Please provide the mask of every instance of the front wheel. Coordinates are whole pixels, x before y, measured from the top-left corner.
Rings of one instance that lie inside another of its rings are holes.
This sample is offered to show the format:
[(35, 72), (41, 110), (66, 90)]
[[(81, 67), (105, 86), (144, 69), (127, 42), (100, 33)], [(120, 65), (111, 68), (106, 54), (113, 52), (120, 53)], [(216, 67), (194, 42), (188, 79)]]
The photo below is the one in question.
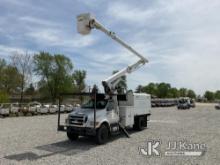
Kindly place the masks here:
[(99, 144), (103, 144), (107, 142), (109, 136), (109, 132), (107, 127), (103, 124), (104, 125), (100, 125), (102, 126), (97, 130), (96, 135), (96, 143)]
[(79, 135), (75, 133), (69, 132), (67, 132), (67, 136), (69, 139), (69, 140), (73, 141), (78, 139)]

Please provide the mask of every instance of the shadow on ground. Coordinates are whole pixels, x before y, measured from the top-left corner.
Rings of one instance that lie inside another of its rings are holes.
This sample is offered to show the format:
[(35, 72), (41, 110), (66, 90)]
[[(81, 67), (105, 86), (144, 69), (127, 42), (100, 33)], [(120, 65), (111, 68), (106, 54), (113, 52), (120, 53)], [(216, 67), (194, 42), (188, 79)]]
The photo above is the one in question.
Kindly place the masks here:
[(27, 152), (16, 154), (5, 156), (4, 158), (11, 160), (15, 160), (19, 161), (24, 160), (35, 160), (40, 159), (46, 157), (52, 156), (58, 154), (63, 154), (69, 156), (86, 151), (94, 147), (96, 147), (96, 145), (92, 139), (85, 137), (81, 137), (83, 138), (80, 138), (76, 141), (71, 141), (67, 140), (40, 146), (35, 147), (34, 149), (40, 150), (42, 151), (46, 151), (46, 154), (39, 155), (33, 152)]
[[(34, 149), (35, 149), (46, 152), (46, 154), (39, 155), (33, 152), (27, 152), (10, 155), (3, 157), (10, 160), (15, 160), (19, 161), (26, 160), (31, 160), (31, 161), (39, 159), (46, 157), (52, 156), (58, 154), (62, 154), (67, 156), (71, 156), (80, 153), (90, 150), (90, 149), (99, 146), (95, 143), (94, 138), (90, 137), (82, 137), (75, 141), (71, 141), (67, 140), (40, 146), (35, 147)], [(121, 134), (120, 135), (114, 136), (111, 137), (108, 142), (114, 141), (118, 139), (119, 138), (126, 138), (125, 135)], [(134, 133), (134, 131), (129, 131), (129, 135), (130, 134)]]

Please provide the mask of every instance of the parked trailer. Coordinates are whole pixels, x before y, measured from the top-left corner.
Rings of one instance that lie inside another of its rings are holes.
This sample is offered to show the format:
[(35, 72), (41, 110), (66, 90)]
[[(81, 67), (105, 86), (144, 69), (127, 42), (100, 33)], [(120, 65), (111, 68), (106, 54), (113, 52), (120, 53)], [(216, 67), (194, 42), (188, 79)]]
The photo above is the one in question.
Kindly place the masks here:
[(151, 100), (151, 103), (152, 107), (167, 107), (176, 106), (177, 104), (177, 99), (175, 98), (165, 98), (163, 99), (155, 98)]

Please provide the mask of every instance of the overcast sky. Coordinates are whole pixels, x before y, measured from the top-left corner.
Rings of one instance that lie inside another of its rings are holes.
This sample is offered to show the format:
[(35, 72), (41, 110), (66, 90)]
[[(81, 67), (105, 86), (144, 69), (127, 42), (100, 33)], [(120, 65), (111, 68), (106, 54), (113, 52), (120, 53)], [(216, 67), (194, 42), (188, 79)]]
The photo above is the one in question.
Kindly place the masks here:
[(91, 85), (95, 83), (100, 85), (102, 80), (106, 79), (110, 75), (113, 70), (119, 70), (138, 60), (132, 54), (100, 32), (95, 29), (90, 35), (84, 36), (77, 34), (76, 27), (76, 15), (86, 12), (93, 13), (98, 20), (109, 29), (113, 31), (148, 59), (149, 63), (139, 70), (128, 76), (128, 84), (129, 88), (133, 89), (140, 84), (144, 85), (150, 82), (166, 82), (178, 88), (185, 87), (194, 89), (197, 93), (201, 94), (206, 90), (216, 90), (220, 88), (220, 0), (214, 0), (210, 1), (204, 0), (186, 0), (182, 1), (178, 0), (141, 0), (137, 1), (129, 0), (124, 1), (92, 0), (32, 0), (0, 0), (0, 57), (7, 57), (15, 51), (21, 52), (26, 51), (32, 53), (40, 51), (48, 51), (52, 53), (60, 53), (68, 56), (73, 62), (76, 69), (82, 69), (87, 70), (87, 83)]

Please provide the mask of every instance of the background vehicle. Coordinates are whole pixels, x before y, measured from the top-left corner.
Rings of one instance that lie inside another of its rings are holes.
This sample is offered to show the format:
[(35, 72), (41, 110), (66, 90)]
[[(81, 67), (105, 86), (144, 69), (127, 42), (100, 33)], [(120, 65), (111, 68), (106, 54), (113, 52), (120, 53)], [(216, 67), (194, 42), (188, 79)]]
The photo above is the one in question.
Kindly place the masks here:
[(50, 111), (49, 110), (50, 105), (49, 104), (45, 104), (43, 105), (38, 109), (38, 113), (41, 114), (46, 114)]
[(10, 108), (11, 104), (7, 103), (2, 103), (0, 106), (0, 115), (3, 116), (9, 116), (10, 110)]
[(90, 33), (91, 29), (95, 28), (102, 31), (114, 40), (137, 56), (139, 60), (109, 77), (105, 80), (102, 83), (105, 93), (103, 94), (97, 94), (97, 89), (93, 87), (92, 93), (89, 100), (76, 110), (69, 114), (64, 126), (59, 125), (60, 113), (59, 110), (58, 117), (58, 130), (62, 130), (67, 132), (67, 135), (70, 140), (76, 140), (80, 136), (95, 136), (96, 141), (99, 145), (105, 143), (110, 135), (117, 134), (121, 131), (125, 133), (129, 138), (129, 136), (125, 128), (132, 127), (136, 129), (141, 130), (147, 126), (147, 122), (149, 118), (151, 106), (151, 100), (150, 95), (141, 93), (133, 93), (132, 91), (128, 91), (126, 94), (118, 95), (116, 90), (116, 86), (124, 75), (129, 74), (136, 70), (149, 61), (119, 38), (112, 32), (106, 29), (99, 23), (89, 14), (82, 14), (77, 17), (77, 26), (78, 32), (85, 35)]
[(217, 103), (219, 104), (215, 106), (216, 111), (217, 110), (220, 110), (220, 103)]
[(73, 105), (69, 104), (66, 104), (65, 107), (65, 111), (68, 113), (73, 111)]
[(49, 108), (49, 113), (56, 113), (58, 110), (58, 105), (50, 105)]
[(194, 99), (190, 99), (190, 107), (195, 108), (196, 107), (195, 100)]
[(190, 109), (191, 105), (190, 100), (188, 97), (181, 97), (183, 98), (179, 98), (178, 101), (177, 108), (180, 109)]
[(10, 104), (10, 114), (15, 115), (17, 116), (19, 112), (20, 107), (18, 103), (14, 103)]
[(41, 106), (41, 103), (37, 102), (30, 102), (29, 104), (28, 102), (27, 108), (28, 106), (28, 110), (32, 115), (36, 115), (39, 111)]
[(60, 112), (62, 113), (67, 112), (65, 106), (66, 105), (60, 105)]

